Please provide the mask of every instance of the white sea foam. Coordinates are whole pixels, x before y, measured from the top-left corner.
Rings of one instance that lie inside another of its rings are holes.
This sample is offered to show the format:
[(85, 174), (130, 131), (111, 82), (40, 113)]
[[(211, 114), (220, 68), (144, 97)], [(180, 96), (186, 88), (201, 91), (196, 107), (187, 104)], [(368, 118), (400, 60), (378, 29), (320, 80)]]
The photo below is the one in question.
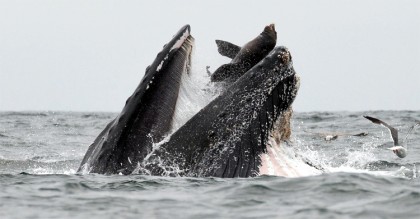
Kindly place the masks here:
[[(384, 144), (382, 138), (378, 138), (370, 137), (360, 147), (356, 147), (353, 145), (349, 145), (346, 147), (342, 147), (335, 153), (340, 153), (335, 155), (328, 151), (325, 150), (326, 146), (322, 147), (325, 151), (319, 149), (321, 146), (312, 146), (304, 140), (297, 138), (295, 140), (297, 151), (304, 159), (309, 161), (313, 164), (322, 168), (324, 173), (334, 173), (338, 172), (355, 173), (362, 173), (380, 176), (386, 176), (410, 178), (416, 178), (418, 174), (415, 164), (412, 166), (402, 166), (398, 169), (390, 170), (372, 169), (368, 168), (370, 164), (373, 164), (380, 161), (384, 158), (379, 156), (381, 150), (377, 147)], [(324, 142), (325, 145), (336, 146), (330, 142)], [(318, 147), (318, 150), (313, 149)]]

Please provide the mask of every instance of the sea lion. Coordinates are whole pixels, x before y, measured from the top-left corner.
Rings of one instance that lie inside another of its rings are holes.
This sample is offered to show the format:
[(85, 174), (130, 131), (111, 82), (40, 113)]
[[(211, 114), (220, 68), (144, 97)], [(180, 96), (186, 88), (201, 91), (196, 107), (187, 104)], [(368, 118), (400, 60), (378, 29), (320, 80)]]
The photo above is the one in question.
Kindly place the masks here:
[(264, 28), (263, 32), (259, 34), (256, 38), (245, 44), (242, 48), (232, 43), (220, 40), (215, 40), (218, 47), (218, 52), (222, 55), (227, 57), (232, 58), (232, 61), (219, 67), (211, 76), (211, 81), (215, 82), (219, 82), (223, 81), (231, 83), (235, 81), (265, 57), (267, 56), (270, 51), (272, 51), (276, 44), (277, 36), (274, 24), (270, 24)]

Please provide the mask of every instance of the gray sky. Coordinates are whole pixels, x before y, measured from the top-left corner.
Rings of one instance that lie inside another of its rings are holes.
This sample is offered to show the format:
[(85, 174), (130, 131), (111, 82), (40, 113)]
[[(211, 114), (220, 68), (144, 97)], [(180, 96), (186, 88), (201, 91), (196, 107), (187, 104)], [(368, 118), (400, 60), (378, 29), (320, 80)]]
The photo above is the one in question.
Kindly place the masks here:
[(301, 87), (294, 105), (295, 111), (376, 110), (420, 110), (420, 1), (357, 0), (345, 1), (330, 0), (304, 1), (230, 1), (223, 0), (195, 1), (165, 1), (161, 0), (145, 1), (126, 1), (46, 0), (28, 1), (0, 0), (0, 111), (11, 110), (111, 111), (120, 111), (128, 97), (139, 84), (145, 69), (181, 26), (190, 23), (196, 42), (196, 50), (193, 64), (204, 70), (206, 65), (211, 65), (213, 70), (228, 60), (218, 54), (214, 40), (222, 39), (241, 45), (257, 36), (268, 23), (275, 23), (278, 35), (278, 44), (288, 47), (292, 54), (295, 68), (301, 77)]

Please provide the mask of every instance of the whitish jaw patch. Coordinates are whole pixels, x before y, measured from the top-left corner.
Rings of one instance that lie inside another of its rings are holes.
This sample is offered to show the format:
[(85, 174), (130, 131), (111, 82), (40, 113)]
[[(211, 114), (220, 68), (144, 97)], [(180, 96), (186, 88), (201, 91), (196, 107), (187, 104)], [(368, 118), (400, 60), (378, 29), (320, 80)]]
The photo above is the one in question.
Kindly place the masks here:
[(173, 49), (177, 49), (181, 47), (184, 42), (188, 37), (189, 36), (190, 36), (189, 30), (187, 29), (183, 34), (172, 47), (170, 50), (170, 53)]
[(187, 29), (183, 34), (175, 43), (171, 48), (170, 50), (163, 60), (161, 61), (156, 70), (158, 72), (160, 71), (164, 63), (168, 58), (169, 53), (173, 51), (172, 50), (180, 48), (188, 37), (190, 36), (189, 30)]
[(314, 175), (321, 174), (321, 171), (307, 164), (301, 159), (297, 156), (292, 147), (286, 145), (287, 143), (281, 141), (279, 142), (275, 140), (278, 130), (274, 129), (270, 135), (275, 137), (269, 137), (267, 149), (267, 152), (260, 156), (261, 160), (261, 165), (259, 169), (260, 175), (270, 175), (288, 177), (297, 177)]

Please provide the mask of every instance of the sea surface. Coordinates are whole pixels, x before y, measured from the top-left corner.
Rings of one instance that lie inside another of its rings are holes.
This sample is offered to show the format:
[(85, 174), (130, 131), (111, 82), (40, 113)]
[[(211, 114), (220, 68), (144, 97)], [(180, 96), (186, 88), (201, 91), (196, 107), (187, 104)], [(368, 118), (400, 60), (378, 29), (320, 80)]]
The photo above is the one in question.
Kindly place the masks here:
[[(324, 171), (320, 175), (291, 178), (272, 176), (262, 176), (254, 178), (237, 178), (233, 179), (211, 178), (161, 177), (138, 175), (123, 176), (119, 175), (78, 174), (76, 171), (88, 147), (107, 123), (115, 117), (117, 113), (50, 112), (0, 112), (0, 218), (208, 218), (413, 218), (420, 218), (420, 181), (419, 177), (420, 159), (420, 127), (414, 130), (408, 141), (408, 156), (402, 160), (386, 148), (392, 145), (388, 130), (365, 119), (361, 115), (370, 115), (382, 119), (400, 130), (400, 139), (404, 138), (408, 129), (416, 120), (420, 120), (420, 111), (371, 111), (369, 112), (294, 112), (292, 145), (297, 154)], [(339, 135), (335, 140), (324, 140), (329, 135)], [(363, 136), (352, 136), (352, 134), (367, 133)]]

